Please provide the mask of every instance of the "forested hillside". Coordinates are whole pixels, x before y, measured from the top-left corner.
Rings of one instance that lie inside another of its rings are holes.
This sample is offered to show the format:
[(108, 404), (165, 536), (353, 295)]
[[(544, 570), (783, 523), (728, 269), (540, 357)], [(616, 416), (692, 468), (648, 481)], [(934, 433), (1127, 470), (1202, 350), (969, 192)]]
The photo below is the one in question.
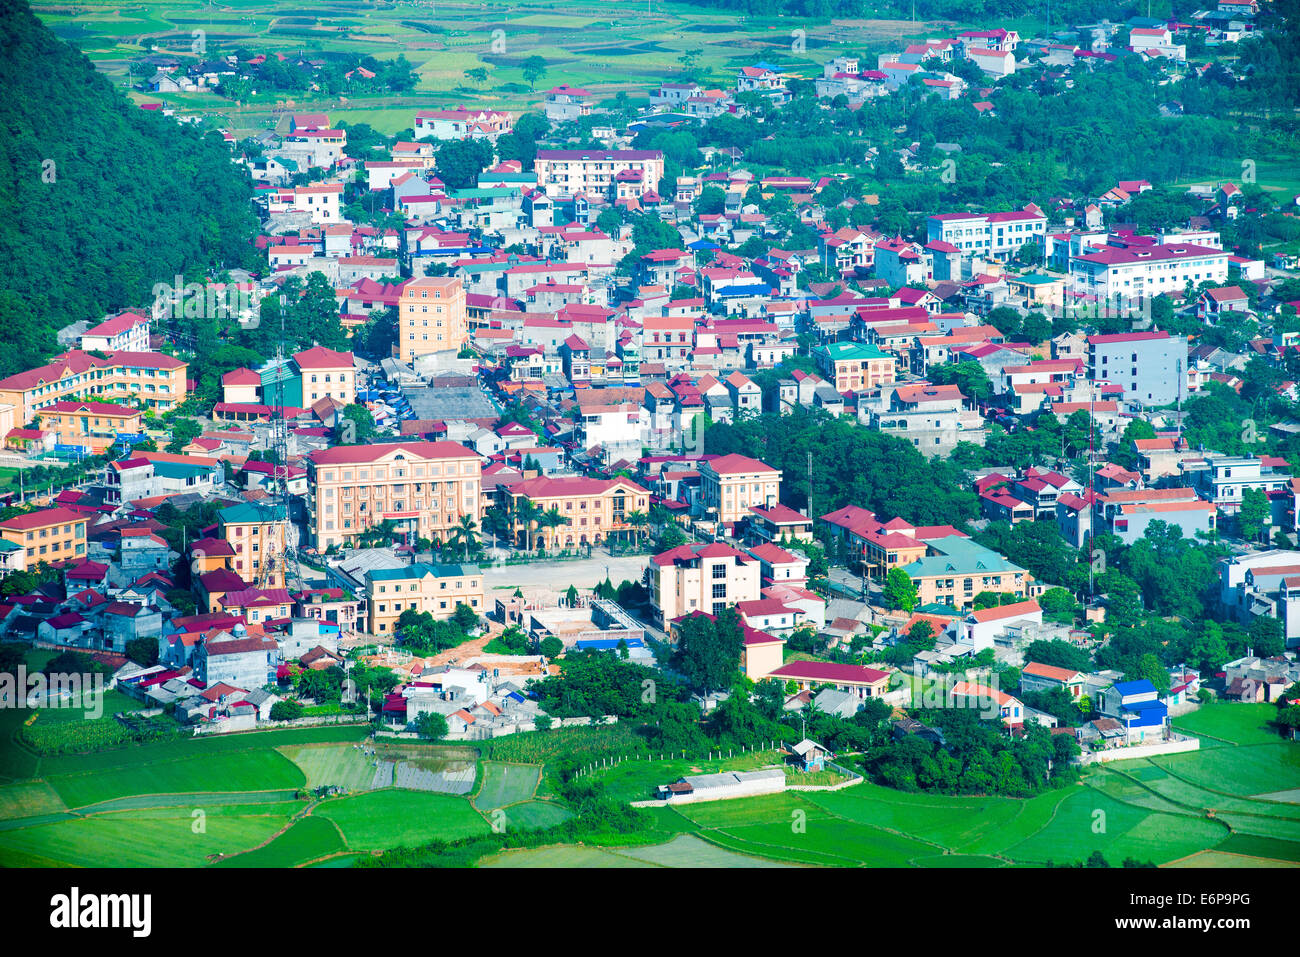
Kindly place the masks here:
[(0, 332), (9, 347), (0, 351), (0, 375), (7, 375), (37, 363), (55, 350), (55, 332), (67, 323), (150, 301), (152, 286), (179, 273), (198, 279), (211, 267), (249, 266), (255, 262), (249, 242), (257, 225), (249, 204), (251, 186), (246, 172), (234, 165), (220, 135), (178, 125), (174, 119), (141, 110), (95, 71), (87, 57), (54, 36), (21, 0), (0, 0), (0, 262)]

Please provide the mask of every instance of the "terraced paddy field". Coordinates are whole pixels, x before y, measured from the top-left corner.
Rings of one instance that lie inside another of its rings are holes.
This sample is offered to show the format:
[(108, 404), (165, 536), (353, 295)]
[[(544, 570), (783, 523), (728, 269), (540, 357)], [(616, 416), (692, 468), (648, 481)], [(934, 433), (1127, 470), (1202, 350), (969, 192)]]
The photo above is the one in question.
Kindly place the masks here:
[(453, 840), (488, 832), (491, 826), (464, 798), (419, 791), (385, 789), (323, 802), (312, 813), (335, 823), (349, 850), (384, 850), (404, 846), (414, 847), (435, 840)]
[(560, 847), (505, 852), (485, 860), (479, 866), (502, 868), (573, 867), (650, 867), (695, 868), (767, 868), (789, 866), (779, 862), (733, 853), (692, 835), (681, 835), (664, 844), (629, 848)]
[[(480, 758), (471, 747), (371, 743), (360, 727), (267, 732), (175, 741), (83, 755), (31, 756), (32, 775), (0, 785), (0, 864), (12, 866), (348, 866), (375, 852), (484, 835), (496, 828), (543, 828), (567, 821), (572, 812), (551, 797), (541, 763)], [(838, 791), (791, 792), (744, 799), (648, 808), (648, 829), (634, 834), (595, 835), (579, 845), (493, 853), (484, 866), (643, 866), (1018, 867), (1081, 861), (1098, 850), (1115, 866), (1127, 858), (1175, 867), (1300, 865), (1300, 746), (1265, 736), (1262, 713), (1208, 708), (1187, 718), (1215, 737), (1216, 746), (1187, 754), (1112, 763), (1086, 770), (1083, 783), (1028, 799), (904, 793), (866, 782)], [(652, 785), (692, 771), (761, 765), (769, 756), (748, 754), (710, 762), (627, 762), (600, 772), (611, 797), (641, 799)], [(391, 786), (400, 772), (409, 783), (441, 782), (443, 790)], [(342, 789), (342, 795), (319, 797), (330, 786)]]
[(0, 863), (10, 866), (146, 867), (151, 866), (204, 867), (219, 855), (253, 847), (275, 836), (300, 806), (295, 802), (264, 805), (233, 805), (203, 809), (203, 818), (196, 818), (190, 807), (129, 810), (63, 820), (0, 832)]
[[(85, 0), (74, 4), (38, 4), (33, 9), (59, 37), (75, 43), (117, 84), (128, 85), (130, 62), (155, 49), (187, 61), (214, 56), (242, 49), (258, 53), (296, 55), (304, 49), (327, 57), (350, 53), (385, 60), (404, 54), (419, 75), (415, 89), (400, 97), (359, 95), (328, 97), (262, 91), (242, 105), (211, 93), (133, 94), (139, 100), (163, 101), (179, 110), (202, 113), (241, 136), (274, 125), (276, 108), (329, 111), (334, 121), (365, 122), (390, 135), (411, 126), (415, 109), (447, 107), (461, 103), (522, 111), (539, 108), (544, 90), (559, 84), (582, 86), (607, 99), (622, 91), (642, 100), (660, 81), (681, 79), (689, 50), (705, 86), (731, 85), (739, 67), (765, 60), (804, 77), (819, 75), (823, 62), (841, 51), (874, 54), (945, 28), (931, 23), (738, 17), (727, 11), (701, 9), (682, 2), (656, 2), (651, 9), (636, 0), (607, 0), (587, 12), (571, 12), (544, 0), (388, 4), (299, 0), (242, 0), (111, 3), (106, 0)], [(523, 62), (538, 55), (548, 64), (535, 90), (523, 76)], [(466, 70), (486, 69), (483, 82), (469, 79)]]

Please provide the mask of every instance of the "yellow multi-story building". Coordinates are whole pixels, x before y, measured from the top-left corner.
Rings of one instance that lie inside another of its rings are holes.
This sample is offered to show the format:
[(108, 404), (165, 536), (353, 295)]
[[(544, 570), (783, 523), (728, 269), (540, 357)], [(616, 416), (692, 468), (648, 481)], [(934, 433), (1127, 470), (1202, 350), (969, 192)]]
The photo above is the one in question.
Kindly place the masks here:
[(1025, 598), (1034, 577), (1026, 570), (1012, 563), (999, 554), (963, 536), (953, 535), (927, 541), (927, 555), (902, 567), (917, 588), (917, 607), (940, 603), (963, 611), (972, 606), (976, 594), (987, 591)]
[(83, 447), (91, 454), (100, 454), (115, 444), (119, 434), (138, 435), (142, 432), (142, 413), (135, 409), (113, 403), (95, 402), (58, 401), (42, 408), (37, 415), (40, 429), (55, 433), (56, 442), (66, 445)]
[(284, 506), (255, 502), (247, 502), (223, 509), (218, 514), (219, 535), (230, 545), (233, 552), (228, 567), (246, 581), (260, 588), (281, 588), (285, 587), (284, 564), (288, 523)]
[(293, 362), (301, 376), (303, 405), (308, 408), (321, 399), (330, 398), (349, 405), (356, 401), (356, 380), (353, 352), (337, 352), (318, 345), (292, 356)]
[(86, 533), (87, 521), (84, 515), (67, 508), (57, 507), (37, 511), (0, 521), (0, 538), (26, 550), (26, 568), (33, 568), (42, 561), (51, 563), (84, 558), (86, 553)]
[[(513, 482), (503, 487), (512, 509), (514, 545), (527, 548), (531, 539), (532, 548), (554, 549), (597, 544), (611, 534), (637, 534), (638, 528), (627, 521), (627, 516), (638, 511), (648, 517), (649, 491), (624, 477), (602, 480), (575, 476), (557, 478), (539, 477)], [(534, 517), (526, 521), (521, 508), (526, 500), (534, 507)], [(565, 521), (552, 523), (548, 516), (562, 516)]]
[(397, 357), (407, 363), (427, 354), (459, 350), (467, 344), (466, 295), (460, 279), (455, 277), (424, 277), (411, 280), (404, 288), (399, 304), (398, 340), (395, 346)]
[(813, 349), (813, 355), (819, 372), (832, 382), (836, 391), (842, 393), (857, 392), (893, 383), (896, 377), (896, 366), (895, 357), (873, 345), (855, 342), (836, 342)]
[(392, 635), (397, 618), (407, 609), (430, 613), (436, 619), (446, 619), (455, 614), (458, 605), (464, 604), (481, 616), (484, 612), (484, 593), (483, 580), (479, 567), (475, 565), (417, 563), (401, 568), (370, 570), (366, 575), (367, 629), (373, 635)]
[(306, 479), (311, 494), (308, 521), (314, 546), (321, 549), (350, 544), (364, 531), (389, 519), (399, 533), (408, 533), (417, 538), (446, 539), (463, 515), (480, 521), (481, 460), (475, 452), (455, 442), (421, 442), (417, 441), (334, 447), (309, 454)]
[(748, 518), (750, 508), (772, 508), (778, 504), (782, 472), (758, 460), (735, 454), (730, 454), (702, 461), (699, 466), (701, 481), (700, 500), (709, 519), (724, 525), (730, 525)]
[(135, 400), (145, 408), (160, 412), (168, 411), (183, 402), (187, 397), (186, 363), (174, 357), (154, 352), (120, 352), (107, 354), (104, 358), (74, 350), (55, 358), (45, 365), (0, 380), (0, 403), (15, 406), (25, 423), (34, 421), (39, 410), (60, 401), (70, 399), (87, 399), (100, 401)]

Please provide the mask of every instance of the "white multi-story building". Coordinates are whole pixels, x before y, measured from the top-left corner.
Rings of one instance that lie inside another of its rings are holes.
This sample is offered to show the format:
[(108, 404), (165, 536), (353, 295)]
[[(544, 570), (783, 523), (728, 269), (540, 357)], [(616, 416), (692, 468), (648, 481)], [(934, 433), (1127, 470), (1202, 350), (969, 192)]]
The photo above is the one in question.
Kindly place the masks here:
[[(620, 195), (628, 192), (637, 196), (656, 189), (664, 174), (664, 154), (657, 150), (539, 150), (535, 162), (538, 187), (554, 199), (567, 199), (580, 193), (593, 193), (608, 197), (616, 189)], [(641, 174), (635, 181), (629, 179), (627, 174)]]
[(1045, 242), (1047, 219), (1037, 207), (1029, 206), (1022, 210), (987, 214), (967, 213), (942, 214), (930, 216), (927, 221), (927, 242), (943, 242), (953, 245), (965, 255), (976, 255), (986, 257), (1005, 257), (1013, 255), (1027, 242)]
[(1173, 33), (1167, 26), (1152, 28), (1133, 28), (1129, 34), (1129, 48), (1133, 53), (1152, 55), (1181, 61), (1186, 59), (1186, 46), (1173, 43)]
[(1116, 383), (1124, 389), (1123, 397), (1127, 401), (1147, 406), (1159, 406), (1173, 403), (1183, 396), (1186, 381), (1185, 372), (1187, 361), (1187, 339), (1162, 331), (1131, 332), (1088, 336), (1088, 378), (1093, 381), (1106, 381)]
[(1187, 243), (1140, 245), (1112, 239), (1107, 245), (1071, 255), (1069, 268), (1073, 290), (1077, 293), (1104, 299), (1139, 299), (1182, 290), (1188, 284), (1196, 285), (1207, 280), (1222, 284), (1228, 277), (1229, 254), (1225, 251)]

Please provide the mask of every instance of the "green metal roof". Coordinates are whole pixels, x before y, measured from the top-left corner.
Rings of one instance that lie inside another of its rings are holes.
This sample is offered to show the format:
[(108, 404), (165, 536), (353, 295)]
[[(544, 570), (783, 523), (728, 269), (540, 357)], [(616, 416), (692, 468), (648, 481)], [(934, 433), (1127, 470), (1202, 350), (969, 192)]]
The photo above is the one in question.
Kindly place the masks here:
[(893, 355), (885, 352), (876, 346), (871, 344), (852, 342), (837, 342), (818, 347), (818, 351), (822, 351), (834, 360), (855, 360), (894, 359)]
[(286, 517), (286, 511), (283, 504), (267, 504), (250, 502), (238, 504), (221, 510), (218, 514), (219, 521), (224, 525), (232, 524), (263, 523), (281, 520)]
[(1013, 564), (998, 553), (966, 538), (949, 536), (944, 538), (928, 541), (929, 547), (941, 554), (924, 556), (902, 568), (912, 578), (945, 575), (968, 575), (990, 573), (1022, 573), (1026, 570)]
[(406, 580), (425, 577), (446, 578), (480, 574), (479, 566), (475, 565), (419, 563), (400, 568), (374, 569), (367, 572), (367, 578), (377, 581)]

